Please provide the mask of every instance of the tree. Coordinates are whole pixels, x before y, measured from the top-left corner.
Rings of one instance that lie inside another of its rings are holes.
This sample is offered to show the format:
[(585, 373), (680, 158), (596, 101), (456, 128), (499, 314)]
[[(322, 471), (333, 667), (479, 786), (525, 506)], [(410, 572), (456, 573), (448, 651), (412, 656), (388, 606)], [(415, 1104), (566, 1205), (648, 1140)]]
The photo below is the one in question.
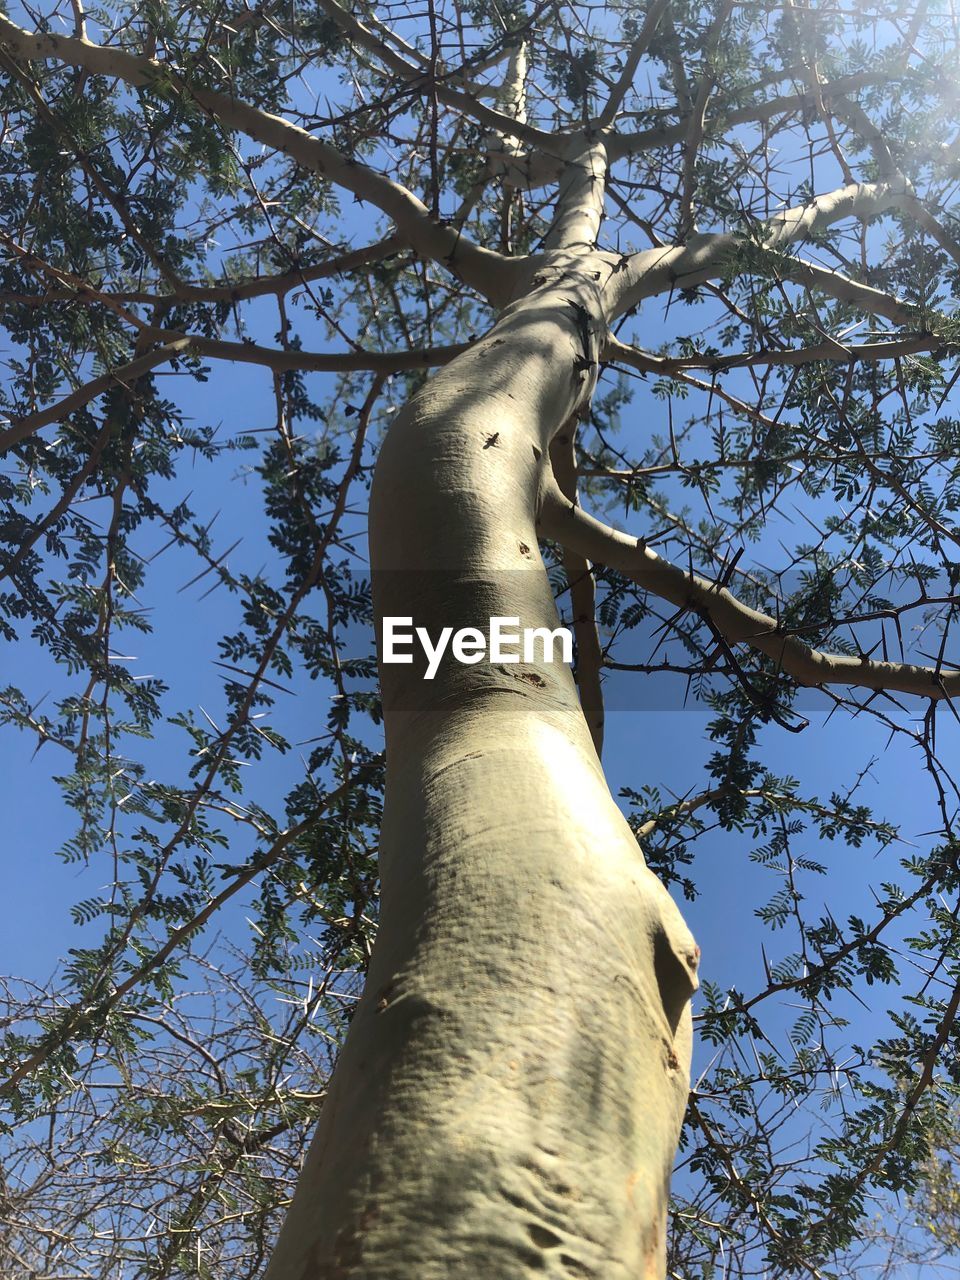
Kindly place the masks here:
[[(956, 792), (934, 731), (953, 713), (959, 422), (948, 413), (960, 236), (949, 205), (959, 176), (954, 10), (932, 12), (923, 0), (851, 6), (613, 0), (595, 8), (428, 0), (424, 11), (334, 2), (24, 7), (0, 19), (3, 73), (2, 293), (11, 351), (0, 434), (3, 635), (57, 665), (55, 709), (43, 711), (21, 679), (2, 692), (3, 719), (70, 761), (59, 773), (79, 829), (62, 846), (65, 858), (110, 868), (105, 890), (76, 907), (86, 933), (50, 991), (12, 984), (2, 1089), (20, 1138), (4, 1196), (8, 1260), (27, 1274), (256, 1275), (268, 1255), (267, 1279), (840, 1274), (877, 1196), (914, 1192), (929, 1167), (959, 1078)], [(665, 884), (696, 894), (695, 841), (708, 830), (732, 831), (783, 883), (757, 910), (762, 924), (794, 935), (748, 995), (706, 981), (698, 1021), (714, 1054), (687, 1103), (699, 950)], [(810, 731), (800, 695), (907, 743), (920, 761), (939, 830), (897, 861), (898, 829), (860, 800), (866, 771), (822, 800), (763, 761), (774, 737)], [(645, 691), (677, 676), (712, 710), (709, 783), (670, 800), (646, 777), (615, 803), (600, 768), (605, 675), (627, 667)], [(431, 680), (421, 664), (382, 664), (353, 632), (409, 616), (435, 636), (445, 626), (487, 629), (492, 617), (558, 626), (558, 600), (576, 635), (575, 675), (563, 663), (460, 662), (447, 653)], [(235, 609), (218, 647), (224, 710), (203, 719), (173, 702), (175, 631), (149, 651), (148, 589), (165, 591), (166, 550)], [(219, 495), (224, 469), (242, 461), (262, 490), (272, 561), (258, 572), (217, 542), (202, 494), (183, 497), (192, 458)], [(796, 848), (811, 829), (820, 839), (885, 850), (881, 884), (863, 911), (807, 910), (810, 882), (827, 868)], [(275, 422), (207, 424), (230, 401), (221, 369), (251, 364), (270, 382)], [(332, 708), (300, 770), (273, 772), (290, 747), (283, 700), (329, 686)], [(896, 1029), (840, 1060), (847, 1005), (877, 983)], [(138, 632), (148, 651), (172, 660), (166, 678), (138, 676), (119, 632)], [(762, 569), (795, 500), (804, 532), (786, 567)], [(788, 1053), (760, 1019), (799, 1001)], [(320, 1099), (319, 1124), (288, 1209), (285, 1191)], [(252, 946), (230, 912), (257, 888)], [(668, 1188), (679, 1140), (686, 1166), (667, 1233)], [(191, 754), (187, 778), (163, 781), (182, 740)], [(800, 1135), (797, 1110), (826, 1108), (820, 1132)], [(371, 597), (360, 516), (368, 485)], [(921, 971), (915, 992), (897, 991), (906, 959)], [(331, 1047), (350, 1026), (328, 1085)]]

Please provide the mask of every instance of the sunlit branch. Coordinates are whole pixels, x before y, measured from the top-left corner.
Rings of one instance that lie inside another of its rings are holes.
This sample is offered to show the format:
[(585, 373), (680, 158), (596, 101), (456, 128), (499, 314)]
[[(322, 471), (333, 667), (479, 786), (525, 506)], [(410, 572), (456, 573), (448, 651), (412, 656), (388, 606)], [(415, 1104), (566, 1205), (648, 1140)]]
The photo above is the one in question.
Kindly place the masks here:
[(789, 634), (777, 620), (741, 602), (726, 589), (666, 562), (641, 542), (594, 519), (552, 487), (545, 493), (540, 522), (543, 533), (588, 558), (624, 573), (646, 589), (677, 606), (703, 615), (731, 644), (744, 643), (773, 660), (779, 668), (803, 685), (812, 686), (833, 684), (914, 694), (934, 700), (960, 695), (960, 671), (825, 653)]
[(596, 244), (604, 212), (604, 193), (607, 167), (604, 146), (598, 143), (590, 147), (567, 163), (559, 188), (553, 220), (543, 240), (543, 248), (548, 251), (560, 249), (580, 248), (592, 249)]
[(874, 362), (927, 353), (946, 353), (950, 345), (935, 335), (924, 334), (868, 343), (847, 344), (839, 339), (829, 338), (818, 344), (791, 350), (769, 350), (731, 354), (675, 357), (657, 356), (621, 342), (611, 336), (606, 343), (603, 359), (625, 364), (639, 370), (667, 376), (690, 369), (703, 369), (713, 373), (739, 368), (750, 368), (758, 366), (791, 366), (822, 362)]
[[(212, 339), (197, 335), (183, 335), (192, 354), (229, 362), (255, 364), (280, 372), (296, 370), (303, 372), (338, 372), (367, 371), (379, 374), (388, 374), (405, 370), (441, 366), (469, 348), (469, 342), (442, 347), (381, 352), (358, 349), (348, 352), (312, 352), (294, 348), (271, 348), (252, 343)], [(155, 335), (161, 342), (174, 336), (172, 331), (160, 330)], [(178, 334), (174, 340), (181, 340)]]
[[(833, 272), (793, 258), (784, 252), (792, 245), (847, 217), (869, 217), (902, 207), (913, 193), (907, 184), (899, 181), (890, 183), (867, 183), (841, 188), (802, 205), (792, 207), (753, 228), (748, 253), (749, 269), (756, 269), (756, 259), (769, 255), (770, 273), (805, 283), (814, 283), (837, 296), (867, 306), (881, 314), (903, 314), (903, 305), (883, 293)], [(616, 263), (606, 290), (611, 296), (611, 315), (620, 315), (645, 298), (673, 290), (690, 289), (720, 274), (737, 274), (748, 269), (743, 237), (729, 232), (693, 235), (686, 245), (640, 251)]]

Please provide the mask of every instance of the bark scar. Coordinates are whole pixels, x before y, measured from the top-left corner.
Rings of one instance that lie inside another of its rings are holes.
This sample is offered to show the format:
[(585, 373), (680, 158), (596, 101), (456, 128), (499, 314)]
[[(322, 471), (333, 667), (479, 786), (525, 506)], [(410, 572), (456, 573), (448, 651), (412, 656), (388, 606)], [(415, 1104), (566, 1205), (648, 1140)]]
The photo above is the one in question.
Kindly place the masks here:
[(683, 1013), (691, 997), (698, 987), (697, 968), (700, 950), (692, 941), (682, 940), (672, 935), (668, 926), (660, 926), (654, 936), (654, 970), (664, 1012), (672, 1034), (676, 1034)]
[(514, 679), (531, 685), (538, 688), (548, 688), (547, 681), (535, 672), (523, 671), (518, 671), (503, 665), (497, 664), (496, 669), (505, 675), (509, 675)]

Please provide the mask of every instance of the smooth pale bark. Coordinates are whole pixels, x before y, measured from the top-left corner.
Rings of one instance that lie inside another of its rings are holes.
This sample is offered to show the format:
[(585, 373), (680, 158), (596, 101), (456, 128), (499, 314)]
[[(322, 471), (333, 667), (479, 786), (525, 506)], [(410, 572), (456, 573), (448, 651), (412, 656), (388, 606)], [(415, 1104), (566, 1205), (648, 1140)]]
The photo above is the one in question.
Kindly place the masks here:
[[(668, 894), (646, 867), (633, 834), (610, 795), (565, 665), (461, 666), (447, 658), (431, 684), (413, 666), (382, 667), (389, 775), (381, 849), (382, 922), (365, 991), (349, 1032), (267, 1280), (519, 1280), (526, 1276), (636, 1280), (663, 1276), (668, 1183), (687, 1095), (690, 1052), (689, 998), (696, 984), (697, 947)], [(510, 305), (490, 334), (436, 375), (396, 419), (381, 450), (372, 493), (370, 538), (377, 616), (412, 615), (417, 625), (487, 628), (490, 615), (519, 616), (523, 626), (559, 625), (537, 543), (536, 523), (551, 439), (589, 398), (604, 323), (593, 255), (559, 252), (548, 256), (525, 297)]]

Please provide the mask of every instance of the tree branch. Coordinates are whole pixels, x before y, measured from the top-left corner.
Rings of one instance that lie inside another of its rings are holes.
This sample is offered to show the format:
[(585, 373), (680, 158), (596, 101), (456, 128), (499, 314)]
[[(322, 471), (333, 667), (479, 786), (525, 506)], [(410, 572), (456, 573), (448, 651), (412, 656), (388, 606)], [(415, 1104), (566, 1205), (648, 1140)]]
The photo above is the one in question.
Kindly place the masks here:
[(274, 371), (333, 372), (368, 371), (383, 375), (408, 369), (442, 365), (469, 348), (469, 343), (418, 351), (322, 353), (265, 347), (252, 343), (236, 343), (164, 330), (144, 330), (144, 335), (160, 341), (161, 346), (87, 383), (53, 405), (19, 419), (0, 434), (0, 455), (43, 427), (63, 419), (117, 384), (126, 385), (179, 355), (192, 354), (225, 361), (261, 365)]
[[(916, 310), (890, 294), (852, 279), (840, 272), (820, 266), (805, 259), (779, 256), (775, 264), (775, 271), (778, 278), (806, 285), (838, 300), (851, 303), (871, 314), (880, 315), (898, 325), (905, 325), (916, 319)], [(905, 197), (904, 204), (909, 203), (909, 197)]]
[[(689, 118), (686, 116), (678, 122), (631, 134), (608, 131), (608, 148), (611, 162), (642, 152), (684, 141), (689, 128)], [(718, 127), (731, 128), (739, 124), (766, 121), (776, 116), (806, 109), (816, 104), (813, 94), (808, 91), (783, 96), (763, 102), (738, 108), (725, 113), (717, 112)], [(860, 72), (819, 86), (821, 96), (828, 98), (891, 79), (892, 77), (874, 72)]]
[(703, 74), (689, 120), (689, 126), (684, 145), (678, 232), (678, 240), (684, 240), (696, 227), (693, 204), (696, 190), (696, 158), (704, 138), (707, 107), (716, 82), (715, 74), (710, 64), (716, 52), (722, 31), (732, 8), (733, 0), (724, 0), (706, 36)]
[(745, 352), (727, 356), (706, 355), (674, 358), (654, 355), (635, 347), (624, 344), (612, 336), (608, 337), (602, 358), (606, 361), (621, 363), (642, 371), (668, 376), (690, 369), (703, 369), (716, 373), (737, 368), (778, 365), (800, 365), (823, 361), (852, 362), (873, 362), (913, 355), (941, 351), (948, 346), (943, 339), (931, 334), (918, 334), (882, 341), (850, 345), (829, 337), (823, 343), (791, 350), (767, 350), (751, 353)]
[(211, 339), (199, 335), (179, 334), (175, 331), (161, 330), (151, 335), (164, 342), (185, 340), (192, 354), (230, 362), (256, 364), (275, 371), (328, 372), (367, 371), (383, 375), (415, 368), (433, 367), (445, 364), (470, 348), (468, 343), (419, 350), (376, 352), (360, 349), (348, 352), (311, 352), (290, 348), (271, 348), (252, 343)]
[(669, 3), (669, 0), (654, 0), (647, 10), (641, 30), (632, 44), (626, 61), (617, 82), (614, 86), (602, 111), (596, 122), (599, 127), (606, 128), (613, 123), (627, 94), (632, 86), (641, 58), (646, 53)]
[(238, 870), (228, 885), (215, 895), (186, 922), (172, 929), (165, 942), (153, 952), (145, 956), (132, 972), (95, 1005), (76, 1004), (65, 1010), (59, 1026), (45, 1035), (34, 1051), (22, 1060), (0, 1084), (0, 1097), (8, 1097), (18, 1083), (82, 1028), (116, 1007), (143, 979), (163, 966), (181, 945), (187, 943), (220, 908), (263, 871), (276, 863), (285, 853), (289, 846), (310, 830), (320, 817), (363, 780), (362, 768), (327, 794), (310, 814), (295, 825), (277, 834), (271, 846), (253, 857), (246, 867)]
[(607, 163), (605, 148), (601, 141), (587, 146), (583, 152), (573, 157), (567, 162), (560, 184), (553, 220), (543, 240), (543, 247), (546, 251), (584, 247), (592, 250), (596, 244), (604, 212), (604, 198)]
[(319, 0), (320, 6), (330, 19), (335, 22), (354, 44), (371, 52), (393, 71), (409, 82), (412, 88), (436, 95), (439, 101), (470, 116), (489, 129), (499, 133), (518, 137), (533, 147), (552, 147), (555, 143), (554, 135), (529, 125), (523, 120), (516, 120), (493, 107), (486, 106), (470, 93), (455, 88), (445, 76), (434, 76), (429, 63), (417, 67), (391, 48), (369, 27), (364, 25), (335, 0)]
[[(880, 129), (858, 104), (842, 97), (834, 109), (836, 114), (856, 132), (870, 149), (882, 178), (888, 180), (903, 176)], [(913, 196), (904, 203), (904, 210), (956, 262), (960, 262), (960, 246), (949, 234), (936, 218), (917, 197)]]
[[(563, 564), (570, 592), (573, 627), (577, 650), (576, 680), (582, 708), (598, 757), (602, 756), (605, 715), (601, 678), (603, 655), (595, 616), (596, 604), (596, 588), (590, 560), (564, 547)], [(560, 490), (570, 501), (577, 502), (577, 469), (575, 439), (575, 423), (571, 422), (563, 433), (554, 438), (550, 450), (550, 461)]]
[(664, 561), (645, 545), (591, 517), (565, 497), (554, 484), (544, 492), (540, 523), (544, 533), (588, 558), (623, 572), (648, 590), (680, 608), (702, 613), (730, 644), (744, 643), (771, 658), (801, 685), (813, 686), (833, 684), (913, 694), (936, 700), (960, 696), (960, 671), (824, 653), (785, 632), (775, 619), (741, 602), (724, 588)]
[[(845, 818), (838, 811), (816, 801), (807, 800), (786, 792), (779, 792), (764, 788), (743, 788), (729, 784), (716, 787), (692, 796), (678, 800), (673, 804), (661, 809), (658, 814), (637, 827), (636, 832), (638, 840), (650, 835), (660, 826), (686, 819), (701, 808), (731, 796), (739, 796), (745, 799), (761, 799), (773, 807), (784, 810), (796, 810), (832, 820), (842, 824)], [(859, 820), (862, 826), (883, 834), (886, 824), (867, 818)]]
[[(912, 189), (904, 179), (890, 182), (857, 184), (841, 188), (801, 206), (795, 206), (760, 224), (748, 243), (759, 252), (777, 253), (776, 269), (782, 277), (815, 284), (839, 296), (892, 317), (907, 315), (904, 305), (883, 293), (834, 272), (785, 255), (784, 249), (847, 217), (870, 217), (892, 209), (902, 209), (912, 196)], [(616, 264), (606, 289), (611, 297), (611, 316), (619, 316), (645, 298), (674, 289), (691, 289), (730, 268), (746, 247), (742, 235), (724, 232), (694, 236), (686, 245), (643, 250)]]
[[(521, 126), (526, 126), (526, 79), (528, 67), (526, 44), (520, 43), (511, 52), (506, 72), (498, 93), (497, 101), (502, 113)], [(490, 149), (490, 159), (497, 157), (516, 157), (522, 154), (519, 144), (522, 138), (515, 128), (508, 132), (501, 130), (493, 131)]]
[(91, 381), (49, 407), (21, 418), (14, 422), (4, 431), (0, 432), (0, 455), (45, 426), (61, 420), (118, 384), (127, 385), (162, 364), (185, 352), (191, 341), (189, 337), (179, 336), (166, 344), (132, 360)]
[[(167, 307), (181, 301), (212, 302), (237, 302), (270, 295), (280, 296), (318, 280), (350, 272), (367, 265), (377, 263), (403, 252), (407, 247), (400, 237), (392, 235), (379, 242), (342, 253), (321, 263), (292, 269), (278, 274), (242, 278), (232, 282), (228, 279), (222, 284), (201, 284), (180, 280), (165, 293), (148, 290), (96, 290), (80, 280), (71, 288), (69, 282), (77, 279), (59, 268), (52, 268), (69, 287), (47, 289), (44, 293), (33, 296), (9, 291), (0, 291), (0, 302), (29, 306), (45, 305), (57, 301), (95, 301), (114, 309), (115, 305), (138, 304), (154, 307)], [(42, 261), (18, 246), (11, 238), (0, 232), (0, 239), (27, 261), (40, 265)]]
[(456, 229), (432, 219), (425, 205), (407, 188), (361, 163), (288, 121), (240, 101), (223, 92), (194, 86), (171, 66), (116, 48), (53, 33), (30, 33), (0, 15), (0, 45), (28, 62), (50, 59), (133, 85), (171, 84), (228, 130), (238, 131), (285, 154), (308, 171), (314, 172), (373, 204), (394, 221), (399, 236), (423, 257), (445, 263), (452, 271), (494, 303), (507, 301), (516, 266), (497, 252), (477, 246)]

